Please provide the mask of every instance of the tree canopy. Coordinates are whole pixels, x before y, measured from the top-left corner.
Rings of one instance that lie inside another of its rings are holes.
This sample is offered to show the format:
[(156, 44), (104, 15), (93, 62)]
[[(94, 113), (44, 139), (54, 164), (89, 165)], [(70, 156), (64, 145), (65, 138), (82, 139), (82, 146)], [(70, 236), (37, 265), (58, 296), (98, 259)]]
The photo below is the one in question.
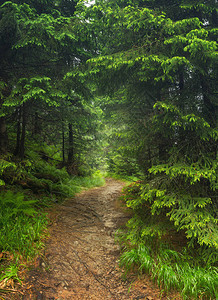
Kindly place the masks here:
[[(135, 187), (128, 193), (127, 205), (135, 214), (129, 223), (130, 241), (138, 245), (146, 240), (145, 236), (160, 236), (165, 225), (185, 234), (189, 247), (217, 249), (217, 151), (217, 70), (217, 1), (161, 0), (98, 0), (87, 5), (85, 1), (57, 0), (33, 0), (19, 1), (3, 1), (0, 10), (0, 155), (11, 167), (17, 159), (23, 160), (29, 156), (33, 143), (37, 149), (46, 145), (56, 148), (59, 155), (57, 161), (58, 167), (65, 167), (70, 175), (83, 175), (95, 168), (107, 169), (118, 174), (130, 176), (134, 175), (142, 181), (136, 187), (138, 197), (133, 197)], [(4, 174), (6, 168), (2, 165), (0, 175)], [(3, 175), (0, 185), (6, 182)]]
[[(133, 233), (140, 218), (144, 219), (147, 214), (147, 201), (150, 205), (150, 214), (155, 216), (166, 215), (178, 230), (184, 230), (192, 245), (196, 243), (212, 247), (217, 247), (217, 232), (215, 211), (217, 206), (216, 190), (217, 184), (217, 92), (216, 84), (217, 72), (217, 58), (216, 25), (217, 20), (216, 3), (212, 1), (207, 3), (192, 3), (185, 2), (179, 5), (177, 1), (164, 2), (156, 1), (125, 2), (121, 1), (97, 1), (87, 13), (92, 16), (93, 21), (91, 25), (98, 33), (99, 29), (99, 24), (103, 23), (104, 30), (99, 32), (100, 55), (89, 60), (89, 72), (98, 85), (100, 93), (108, 93), (112, 100), (105, 102), (105, 108), (113, 111), (113, 115), (119, 124), (120, 130), (113, 133), (120, 141), (116, 146), (116, 155), (110, 159), (111, 169), (123, 172), (122, 164), (126, 169), (126, 173), (130, 175), (134, 172), (132, 167), (133, 159), (147, 177), (139, 199), (129, 202), (128, 206), (135, 210), (136, 215), (130, 227)], [(101, 39), (103, 32), (106, 37), (106, 47), (103, 46)], [(137, 234), (143, 236), (143, 228), (140, 224)], [(160, 228), (164, 225), (159, 221)]]

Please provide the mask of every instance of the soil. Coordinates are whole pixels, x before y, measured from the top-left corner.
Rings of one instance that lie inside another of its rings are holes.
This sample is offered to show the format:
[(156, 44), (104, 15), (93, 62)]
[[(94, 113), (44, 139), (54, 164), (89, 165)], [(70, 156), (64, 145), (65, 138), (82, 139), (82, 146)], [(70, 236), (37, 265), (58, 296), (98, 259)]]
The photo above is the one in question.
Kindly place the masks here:
[(114, 235), (117, 229), (124, 225), (129, 218), (129, 213), (121, 204), (119, 196), (124, 183), (113, 179), (108, 179), (105, 186), (91, 189), (78, 194), (75, 198), (67, 200), (62, 204), (56, 206), (50, 213), (51, 224), (50, 229), (50, 236), (46, 243), (46, 247), (44, 255), (38, 258), (36, 265), (30, 270), (19, 294), (15, 294), (9, 299), (38, 300), (82, 300), (91, 299), (102, 300), (110, 299), (114, 300), (125, 299), (132, 299), (136, 300), (143, 299), (148, 300), (171, 299), (173, 298), (162, 295), (160, 290), (144, 275), (139, 278), (135, 275), (131, 274), (124, 278), (123, 273), (124, 271), (119, 268), (118, 261), (120, 253), (119, 245), (114, 242)]

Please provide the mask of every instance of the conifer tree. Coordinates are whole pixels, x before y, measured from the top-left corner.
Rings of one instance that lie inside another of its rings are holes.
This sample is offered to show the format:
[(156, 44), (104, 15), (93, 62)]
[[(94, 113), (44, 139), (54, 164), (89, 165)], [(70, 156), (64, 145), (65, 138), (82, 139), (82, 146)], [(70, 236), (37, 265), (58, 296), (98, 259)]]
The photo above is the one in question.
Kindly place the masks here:
[[(5, 150), (7, 143), (6, 120), (12, 123), (17, 132), (16, 143), (13, 144), (14, 149), (9, 149), (22, 158), (25, 154), (25, 137), (32, 138), (37, 134), (37, 140), (42, 142), (49, 126), (59, 118), (60, 126), (55, 127), (60, 132), (68, 127), (60, 124), (72, 124), (72, 109), (76, 115), (76, 109), (85, 110), (83, 103), (88, 100), (88, 90), (78, 77), (72, 75), (76, 69), (91, 56), (90, 39), (85, 30), (82, 20), (75, 13), (77, 1), (55, 1), (29, 0), (25, 1), (5, 1), (0, 8), (0, 50), (2, 59), (0, 63), (1, 95), (1, 114), (0, 118), (1, 146), (1, 152)], [(64, 105), (64, 112), (69, 111), (65, 115), (56, 113)], [(72, 74), (71, 80), (68, 75), (65, 79), (65, 74), (70, 70)], [(53, 134), (51, 133), (51, 137), (47, 136), (46, 141), (51, 142)], [(65, 147), (69, 157), (71, 147)], [(63, 132), (66, 141), (69, 136)], [(60, 139), (55, 141), (60, 146)]]
[(215, 1), (193, 3), (173, 1), (116, 1), (111, 2), (99, 1), (90, 10), (96, 17), (96, 29), (100, 36), (98, 40), (101, 41), (101, 31), (98, 27), (100, 23), (104, 23), (103, 27), (108, 35), (106, 39), (108, 44), (107, 48), (101, 48), (101, 55), (90, 60), (91, 75), (98, 81), (101, 90), (108, 90), (112, 95), (116, 95), (114, 103), (118, 109), (117, 119), (120, 118), (121, 109), (125, 110), (128, 117), (128, 135), (133, 142), (131, 148), (147, 177), (147, 185), (138, 204), (134, 202), (134, 207), (142, 211), (142, 207), (146, 208), (146, 201), (152, 204), (150, 213), (154, 215), (162, 213), (172, 221), (178, 229), (185, 230), (191, 244), (197, 242), (202, 245), (217, 247), (215, 211), (216, 203), (215, 188), (216, 190), (217, 116), (216, 85), (217, 73), (216, 12)]

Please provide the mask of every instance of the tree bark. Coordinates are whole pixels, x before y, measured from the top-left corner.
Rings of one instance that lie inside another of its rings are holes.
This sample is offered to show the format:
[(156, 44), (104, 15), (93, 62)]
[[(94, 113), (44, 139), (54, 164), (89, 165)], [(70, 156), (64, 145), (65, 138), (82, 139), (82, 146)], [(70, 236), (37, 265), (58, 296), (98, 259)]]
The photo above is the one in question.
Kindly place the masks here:
[(39, 135), (41, 131), (41, 127), (39, 121), (39, 117), (38, 112), (35, 112), (34, 119), (34, 135)]
[(65, 138), (64, 125), (62, 120), (62, 157), (63, 165), (65, 165)]
[(160, 137), (160, 140), (158, 148), (159, 150), (159, 162), (162, 163), (166, 163), (168, 158), (167, 151), (168, 148), (170, 144), (166, 144), (168, 143)]
[(18, 155), (20, 147), (20, 143), (21, 127), (21, 110), (19, 107), (16, 111), (17, 115), (17, 130), (16, 145), (14, 152), (15, 157), (17, 155)]
[(68, 126), (69, 130), (69, 143), (68, 158), (68, 164), (73, 163), (74, 161), (74, 148), (73, 133), (72, 125), (70, 122)]
[(5, 117), (0, 117), (0, 153), (5, 153), (7, 150), (8, 143), (8, 139), (6, 123)]
[(184, 86), (184, 80), (183, 71), (182, 69), (179, 73), (179, 86), (180, 92), (183, 90)]
[(19, 109), (17, 127), (17, 140), (16, 147), (14, 153), (14, 155), (16, 155), (20, 157), (22, 159), (24, 158), (25, 150), (25, 143), (26, 133), (27, 115), (27, 107), (25, 103), (24, 103), (22, 107)]
[[(4, 117), (0, 117), (0, 154), (3, 153), (7, 152), (8, 148), (8, 138), (6, 122), (6, 118), (3, 116)], [(10, 88), (8, 88), (6, 84), (5, 77), (3, 80), (3, 77), (0, 77), (0, 81), (3, 81), (4, 86), (3, 89), (1, 89), (2, 96), (0, 98), (0, 109), (1, 111), (4, 101), (4, 99), (9, 96), (10, 92)]]
[(78, 168), (75, 160), (74, 141), (73, 130), (72, 123), (69, 123), (68, 127), (69, 131), (69, 142), (68, 155), (67, 166), (67, 170), (70, 175), (78, 175)]
[(209, 98), (210, 90), (207, 80), (201, 74), (200, 79), (202, 92), (204, 104), (203, 111), (204, 117), (207, 122), (214, 127), (218, 126), (217, 125), (217, 121), (216, 116), (217, 112), (216, 111), (216, 107), (211, 101), (210, 96)]
[(26, 104), (23, 104), (22, 117), (22, 129), (21, 133), (20, 148), (19, 156), (22, 160), (24, 158), (25, 150), (25, 145), (26, 129), (27, 120), (26, 111)]

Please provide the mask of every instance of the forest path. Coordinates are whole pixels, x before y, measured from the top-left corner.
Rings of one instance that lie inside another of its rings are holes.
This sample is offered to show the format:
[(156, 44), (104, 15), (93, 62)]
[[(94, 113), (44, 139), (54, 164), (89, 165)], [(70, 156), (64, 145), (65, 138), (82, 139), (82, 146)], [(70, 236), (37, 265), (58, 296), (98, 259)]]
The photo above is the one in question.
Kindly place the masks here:
[(119, 246), (114, 243), (114, 233), (119, 227), (127, 221), (128, 215), (122, 207), (118, 198), (124, 183), (113, 179), (108, 179), (105, 186), (84, 191), (72, 199), (66, 201), (62, 204), (55, 207), (51, 213), (51, 217), (53, 221), (50, 227), (50, 237), (46, 243), (45, 258), (39, 262), (37, 267), (29, 272), (29, 278), (24, 286), (22, 299), (69, 300), (80, 300), (91, 299), (102, 300), (111, 299), (115, 300), (124, 299), (139, 299), (152, 300), (165, 299), (160, 297), (160, 291), (152, 285), (150, 281), (140, 279), (132, 275), (125, 282), (122, 278), (122, 271), (118, 268)]

